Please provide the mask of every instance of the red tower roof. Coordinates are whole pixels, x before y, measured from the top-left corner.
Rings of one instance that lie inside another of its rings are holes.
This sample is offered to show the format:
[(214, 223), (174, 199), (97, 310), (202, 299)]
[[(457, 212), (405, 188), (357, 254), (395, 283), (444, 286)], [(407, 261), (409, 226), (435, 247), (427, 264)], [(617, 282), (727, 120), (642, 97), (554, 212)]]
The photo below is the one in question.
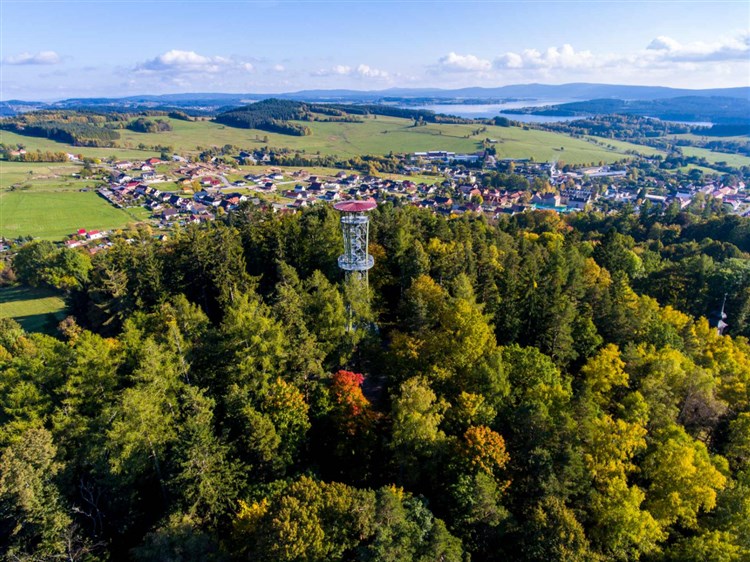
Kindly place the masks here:
[(372, 198), (367, 200), (355, 200), (343, 201), (335, 204), (334, 207), (337, 211), (346, 212), (366, 212), (376, 208), (377, 204)]

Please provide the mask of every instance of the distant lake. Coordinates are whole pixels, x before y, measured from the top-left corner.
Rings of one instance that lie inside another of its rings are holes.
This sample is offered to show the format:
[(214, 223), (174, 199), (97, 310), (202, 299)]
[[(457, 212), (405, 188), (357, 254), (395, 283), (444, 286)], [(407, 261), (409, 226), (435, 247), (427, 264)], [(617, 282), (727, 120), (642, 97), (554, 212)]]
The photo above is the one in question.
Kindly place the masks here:
[[(551, 123), (585, 118), (585, 116), (544, 116), (538, 115), (505, 113), (504, 110), (526, 107), (534, 107), (563, 104), (571, 101), (532, 101), (528, 100), (495, 104), (453, 104), (409, 105), (402, 106), (413, 109), (425, 109), (440, 113), (466, 118), (482, 118), (505, 117), (511, 120), (524, 123)], [(662, 120), (666, 122), (693, 126), (710, 127), (714, 124), (710, 122), (697, 122)]]
[(503, 110), (546, 105), (558, 105), (566, 101), (528, 101), (528, 100), (495, 104), (435, 104), (410, 106), (404, 106), (413, 109), (425, 109), (440, 113), (466, 118), (490, 118), (498, 116), (507, 118), (518, 122), (539, 123), (566, 121), (576, 119), (572, 117), (544, 116), (521, 114), (512, 114), (504, 113)]
[(682, 124), (685, 125), (700, 127), (711, 127), (715, 124), (711, 122), (688, 121), (666, 120), (661, 120), (668, 123)]

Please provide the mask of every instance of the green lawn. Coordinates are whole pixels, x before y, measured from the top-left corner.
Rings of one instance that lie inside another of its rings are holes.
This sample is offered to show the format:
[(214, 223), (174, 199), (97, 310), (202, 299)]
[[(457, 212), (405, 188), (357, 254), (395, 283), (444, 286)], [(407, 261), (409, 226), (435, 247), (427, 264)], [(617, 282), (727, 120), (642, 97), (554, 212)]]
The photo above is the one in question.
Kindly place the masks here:
[(386, 154), (390, 152), (410, 152), (434, 150), (445, 150), (457, 152), (473, 152), (480, 149), (482, 139), (490, 137), (499, 140), (495, 146), (500, 158), (533, 158), (538, 161), (561, 160), (570, 164), (608, 162), (622, 159), (624, 150), (630, 150), (632, 146), (609, 149), (559, 133), (513, 127), (507, 128), (488, 126), (487, 130), (477, 135), (471, 134), (481, 125), (469, 124), (431, 124), (413, 128), (411, 120), (379, 116), (366, 118), (363, 123), (325, 122), (303, 122), (314, 131), (310, 136), (300, 137), (276, 134), (254, 129), (240, 129), (206, 121), (186, 121), (170, 119), (173, 131), (161, 133), (138, 133), (127, 130), (120, 130), (122, 137), (117, 143), (126, 148), (93, 149), (70, 146), (45, 139), (22, 136), (2, 130), (4, 143), (23, 143), (30, 149), (57, 150), (101, 157), (116, 155), (120, 158), (145, 158), (154, 154), (149, 151), (139, 151), (132, 148), (141, 143), (148, 145), (172, 145), (178, 153), (196, 153), (197, 147), (222, 146), (228, 144), (249, 148), (266, 146), (281, 147), (304, 152), (309, 155), (321, 154), (348, 157), (366, 154)]
[(47, 239), (61, 239), (81, 228), (90, 229), (109, 229), (122, 227), (141, 219), (137, 213), (132, 214), (124, 210), (115, 208), (93, 191), (83, 192), (75, 191), (67, 192), (63, 191), (37, 192), (29, 189), (28, 191), (6, 191), (0, 193), (0, 235), (12, 238), (24, 235)]
[(719, 174), (716, 169), (704, 167), (693, 164), (689, 164), (669, 171), (672, 173), (676, 173), (678, 171), (684, 173), (689, 173), (692, 169), (697, 169), (701, 171), (705, 174)]
[(53, 290), (18, 286), (0, 288), (0, 318), (12, 318), (21, 324), (27, 332), (51, 332), (65, 316), (65, 303), (58, 293)]
[(612, 147), (616, 150), (624, 152), (630, 151), (634, 151), (644, 156), (665, 155), (665, 151), (645, 145), (612, 139), (593, 136), (589, 136), (585, 137), (600, 143), (603, 143)]
[(47, 183), (62, 185), (68, 185), (73, 189), (78, 189), (83, 186), (93, 184), (94, 182), (76, 179), (71, 176), (82, 169), (80, 165), (61, 163), (32, 163), (0, 161), (0, 190), (15, 184), (33, 183), (34, 186), (43, 185)]
[(670, 138), (694, 141), (710, 141), (714, 140), (719, 141), (746, 142), (750, 142), (750, 136), (745, 135), (731, 136), (721, 136), (717, 137), (713, 136), (706, 136), (691, 134), (679, 134), (677, 135), (671, 135)]
[[(68, 152), (102, 158), (112, 157), (142, 159), (155, 155), (151, 150), (140, 151), (134, 148), (142, 143), (146, 145), (172, 145), (179, 154), (197, 153), (199, 147), (221, 146), (229, 144), (248, 149), (269, 146), (301, 151), (311, 156), (318, 154), (348, 157), (361, 155), (443, 150), (465, 153), (479, 150), (483, 138), (497, 139), (496, 149), (499, 158), (533, 158), (538, 161), (558, 160), (570, 164), (609, 162), (622, 159), (629, 150), (645, 155), (664, 153), (648, 146), (614, 140), (597, 138), (604, 146), (558, 133), (515, 127), (489, 127), (477, 136), (472, 133), (482, 125), (468, 124), (431, 124), (413, 128), (411, 120), (379, 116), (366, 118), (363, 123), (325, 122), (299, 122), (312, 129), (313, 135), (302, 137), (277, 134), (259, 130), (234, 128), (208, 121), (187, 121), (165, 118), (173, 127), (173, 131), (160, 133), (140, 133), (122, 129), (118, 148), (97, 148), (75, 147), (42, 138), (28, 137), (0, 130), (0, 142), (8, 144), (22, 143), (30, 150), (36, 149)], [(705, 149), (685, 147), (683, 152), (688, 155), (704, 156), (711, 162), (725, 161), (732, 166), (749, 165), (750, 158), (744, 156), (715, 153)], [(45, 175), (44, 165), (24, 164), (14, 169), (8, 168), (0, 182), (0, 187), (23, 180), (23, 165), (35, 174)], [(45, 166), (66, 171), (73, 168), (63, 164)]]
[(715, 152), (708, 149), (692, 147), (681, 147), (682, 151), (685, 156), (699, 157), (703, 157), (710, 163), (714, 164), (720, 162), (724, 162), (728, 165), (733, 167), (750, 166), (750, 157), (736, 154), (728, 154), (719, 152)]
[(0, 143), (7, 144), (20, 144), (25, 147), (27, 151), (33, 151), (38, 149), (42, 151), (63, 152), (79, 155), (80, 154), (93, 158), (98, 158), (103, 159), (115, 156), (119, 159), (132, 158), (145, 159), (154, 156), (159, 156), (159, 153), (152, 150), (142, 151), (131, 148), (125, 148), (123, 139), (117, 141), (123, 148), (100, 148), (80, 147), (58, 142), (45, 138), (20, 135), (6, 130), (0, 130)]

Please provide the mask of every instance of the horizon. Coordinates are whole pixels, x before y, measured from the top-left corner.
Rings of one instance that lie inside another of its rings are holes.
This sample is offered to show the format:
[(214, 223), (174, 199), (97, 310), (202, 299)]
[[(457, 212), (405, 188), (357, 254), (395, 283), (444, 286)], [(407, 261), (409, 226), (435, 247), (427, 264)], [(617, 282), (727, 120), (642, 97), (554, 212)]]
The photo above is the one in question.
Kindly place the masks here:
[[(108, 99), (117, 100), (144, 97), (194, 96), (198, 99), (202, 96), (262, 96), (267, 99), (277, 96), (293, 96), (297, 94), (303, 95), (309, 92), (341, 92), (366, 95), (384, 94), (389, 92), (398, 91), (428, 92), (432, 91), (449, 92), (472, 89), (489, 90), (494, 90), (507, 87), (562, 87), (579, 85), (594, 86), (605, 86), (629, 88), (658, 88), (670, 90), (702, 92), (708, 90), (743, 89), (750, 89), (750, 85), (718, 88), (678, 88), (667, 86), (636, 84), (581, 82), (551, 83), (532, 82), (508, 84), (497, 86), (477, 86), (471, 85), (460, 88), (447, 88), (436, 86), (429, 86), (408, 88), (397, 86), (379, 89), (334, 88), (306, 89), (291, 91), (263, 92), (191, 91), (162, 93), (142, 92), (119, 96), (75, 96), (67, 97), (26, 99), (16, 98), (4, 99), (0, 92), (0, 103), (25, 102), (55, 103), (73, 99)], [(466, 98), (470, 99), (482, 99), (480, 98)]]
[(736, 23), (750, 21), (750, 3), (731, 0), (716, 2), (669, 1), (665, 2), (447, 2), (385, 1), (354, 4), (343, 1), (284, 1), (268, 2), (221, 0), (217, 2), (105, 1), (3, 0), (0, 24), (1, 99), (46, 101), (85, 97), (122, 97), (204, 92), (259, 95), (314, 90), (353, 90), (494, 88), (511, 85), (587, 83), (691, 89), (750, 87), (750, 28)]

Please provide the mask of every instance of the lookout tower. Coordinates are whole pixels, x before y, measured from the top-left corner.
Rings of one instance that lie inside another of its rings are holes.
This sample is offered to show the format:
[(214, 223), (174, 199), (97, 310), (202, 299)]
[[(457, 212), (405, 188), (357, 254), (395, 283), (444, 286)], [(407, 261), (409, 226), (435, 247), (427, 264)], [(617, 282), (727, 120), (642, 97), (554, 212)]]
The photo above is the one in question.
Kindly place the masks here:
[(727, 315), (725, 312), (725, 307), (727, 298), (727, 294), (725, 294), (721, 309), (719, 313), (712, 315), (709, 321), (710, 325), (716, 328), (719, 335), (723, 335), (724, 332), (729, 325), (724, 321), (727, 319)]
[(344, 242), (344, 252), (338, 259), (338, 266), (346, 272), (347, 276), (354, 274), (367, 286), (368, 280), (368, 271), (374, 266), (374, 258), (368, 254), (369, 232), (369, 218), (367, 213), (376, 207), (376, 202), (371, 199), (362, 201), (345, 201), (335, 204), (333, 208), (341, 213), (341, 223)]
[(376, 202), (371, 199), (362, 201), (346, 201), (335, 204), (333, 208), (341, 213), (341, 224), (344, 242), (344, 253), (338, 257), (338, 266), (346, 272), (348, 292), (346, 299), (348, 314), (348, 322), (347, 331), (353, 331), (357, 326), (361, 327), (370, 324), (369, 303), (368, 270), (374, 266), (374, 257), (368, 254), (369, 232), (369, 217), (367, 213), (376, 207)]

